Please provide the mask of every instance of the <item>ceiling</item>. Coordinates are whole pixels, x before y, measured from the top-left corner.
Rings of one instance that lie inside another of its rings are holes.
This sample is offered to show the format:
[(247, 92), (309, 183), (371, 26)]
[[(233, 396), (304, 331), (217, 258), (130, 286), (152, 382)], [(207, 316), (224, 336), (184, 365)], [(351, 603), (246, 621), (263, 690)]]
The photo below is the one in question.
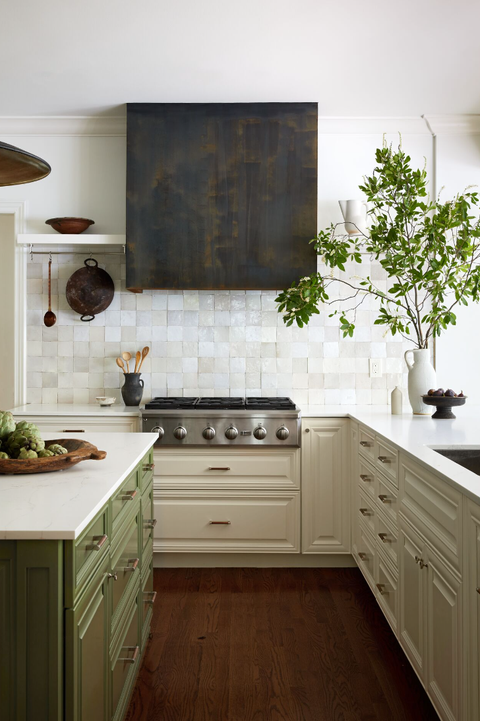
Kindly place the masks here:
[(152, 0), (17, 0), (3, 4), (0, 56), (0, 116), (120, 114), (124, 102), (319, 101), (319, 115), (350, 116), (394, 116), (480, 112), (480, 3), (476, 0), (341, 0)]

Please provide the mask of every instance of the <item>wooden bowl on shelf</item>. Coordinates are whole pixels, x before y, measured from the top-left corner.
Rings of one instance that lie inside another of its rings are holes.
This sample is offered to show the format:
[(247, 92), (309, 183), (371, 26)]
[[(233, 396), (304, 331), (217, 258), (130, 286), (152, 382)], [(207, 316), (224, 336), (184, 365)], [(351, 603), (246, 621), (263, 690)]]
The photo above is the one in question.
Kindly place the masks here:
[(452, 407), (461, 406), (465, 404), (467, 396), (455, 397), (422, 395), (423, 402), (427, 405), (434, 406), (438, 409), (433, 415), (432, 418), (437, 419), (455, 419), (456, 417), (452, 411)]
[(66, 439), (58, 439), (45, 441), (46, 445), (58, 444), (67, 449), (68, 453), (61, 455), (45, 458), (27, 459), (23, 460), (17, 459), (0, 459), (0, 474), (30, 474), (51, 472), (65, 470), (85, 460), (103, 460), (107, 455), (105, 451), (98, 450), (96, 446), (85, 441), (70, 438)]
[(79, 234), (85, 231), (90, 226), (95, 222), (92, 220), (83, 218), (67, 217), (62, 217), (58, 218), (53, 218), (45, 221), (45, 224), (48, 224), (58, 232), (62, 234)]

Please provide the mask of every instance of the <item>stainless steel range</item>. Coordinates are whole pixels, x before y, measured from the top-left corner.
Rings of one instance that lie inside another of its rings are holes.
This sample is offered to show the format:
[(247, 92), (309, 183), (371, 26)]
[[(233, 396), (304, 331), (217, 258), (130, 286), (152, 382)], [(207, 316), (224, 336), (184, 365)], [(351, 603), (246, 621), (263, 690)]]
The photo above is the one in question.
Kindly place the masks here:
[(300, 447), (300, 411), (291, 399), (279, 397), (263, 398), (257, 397), (219, 398), (157, 397), (142, 408), (143, 428), (144, 432), (158, 432), (156, 447), (185, 445), (192, 446), (281, 446)]

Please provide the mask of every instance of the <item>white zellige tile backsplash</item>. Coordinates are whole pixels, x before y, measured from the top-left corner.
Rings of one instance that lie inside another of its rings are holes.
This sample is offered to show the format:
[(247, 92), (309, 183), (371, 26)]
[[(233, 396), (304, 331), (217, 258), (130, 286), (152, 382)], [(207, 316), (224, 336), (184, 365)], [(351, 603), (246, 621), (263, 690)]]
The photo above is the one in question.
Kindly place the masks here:
[[(297, 404), (385, 404), (394, 385), (407, 386), (403, 354), (410, 345), (385, 333), (385, 328), (373, 325), (372, 301), (367, 297), (357, 312), (354, 339), (342, 339), (337, 318), (328, 318), (328, 310), (314, 316), (307, 328), (286, 327), (276, 309), (276, 292), (256, 291), (150, 291), (135, 295), (125, 290), (125, 264), (122, 258), (94, 253), (100, 265), (109, 272), (115, 282), (115, 296), (110, 308), (90, 323), (84, 323), (68, 306), (65, 295), (66, 282), (72, 273), (82, 266), (84, 257), (76, 254), (54, 255), (52, 267), (52, 308), (57, 316), (57, 325), (47, 329), (42, 322), (48, 301), (48, 255), (34, 257), (28, 264), (27, 355), (27, 401), (31, 403), (89, 403), (98, 395), (114, 395), (121, 401), (120, 388), (124, 380), (114, 360), (125, 350), (133, 353), (147, 344), (151, 349), (141, 371), (145, 384), (144, 401), (155, 395), (217, 396), (238, 395), (283, 395), (292, 397)], [(383, 377), (369, 378), (369, 358), (382, 358)], [(362, 264), (363, 274), (368, 270), (383, 283), (381, 268)], [(346, 272), (359, 274), (357, 265)]]

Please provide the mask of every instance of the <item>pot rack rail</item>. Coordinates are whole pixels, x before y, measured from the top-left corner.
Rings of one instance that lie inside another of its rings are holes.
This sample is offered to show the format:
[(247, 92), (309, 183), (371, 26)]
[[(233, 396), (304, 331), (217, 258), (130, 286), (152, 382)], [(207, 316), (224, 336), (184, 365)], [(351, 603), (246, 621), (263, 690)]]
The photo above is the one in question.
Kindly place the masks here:
[[(92, 248), (80, 250), (76, 249), (72, 250), (55, 251), (45, 250), (40, 251), (32, 249), (34, 247), (31, 243), (28, 248), (28, 254), (33, 262), (33, 255), (44, 255), (49, 256), (50, 260), (55, 255), (77, 255), (88, 256), (89, 258), (93, 257), (94, 251), (90, 250)], [(126, 252), (126, 247), (124, 244), (121, 251), (107, 251), (100, 249), (95, 249), (95, 254), (103, 256), (108, 255), (118, 255), (125, 256)]]

